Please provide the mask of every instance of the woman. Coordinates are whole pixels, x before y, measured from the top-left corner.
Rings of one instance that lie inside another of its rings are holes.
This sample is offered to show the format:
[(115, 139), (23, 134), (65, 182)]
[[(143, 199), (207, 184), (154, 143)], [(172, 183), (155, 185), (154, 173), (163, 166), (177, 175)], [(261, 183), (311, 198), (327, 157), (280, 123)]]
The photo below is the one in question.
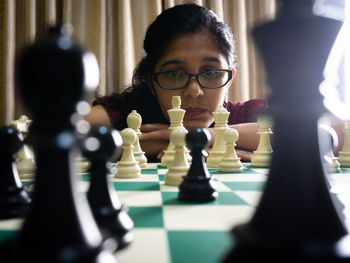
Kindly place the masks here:
[(145, 55), (134, 72), (133, 85), (120, 94), (114, 94), (96, 99), (90, 112), (85, 118), (91, 123), (109, 125), (119, 130), (126, 128), (126, 117), (132, 110), (136, 110), (142, 117), (142, 121), (140, 141), (142, 148), (148, 157), (156, 156), (159, 160), (169, 141), (169, 117), (167, 112), (171, 107), (171, 96), (181, 96), (181, 107), (186, 110), (183, 123), (186, 128), (197, 127), (209, 128), (212, 135), (211, 146), (216, 135), (213, 128), (214, 121), (213, 112), (222, 104), (230, 113), (228, 124), (238, 130), (237, 153), (243, 160), (250, 160), (251, 152), (256, 149), (258, 142), (256, 116), (265, 106), (265, 100), (253, 100), (243, 103), (226, 102), (225, 98), (235, 75), (235, 65), (234, 40), (230, 28), (225, 24), (211, 11), (203, 7), (192, 4), (184, 4), (163, 11), (148, 28), (144, 42)]

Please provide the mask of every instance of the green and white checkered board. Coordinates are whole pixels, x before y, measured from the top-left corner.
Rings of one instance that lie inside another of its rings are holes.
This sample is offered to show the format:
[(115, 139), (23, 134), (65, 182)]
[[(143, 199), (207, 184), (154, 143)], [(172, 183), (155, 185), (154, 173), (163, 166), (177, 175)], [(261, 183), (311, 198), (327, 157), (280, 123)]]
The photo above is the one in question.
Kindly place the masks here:
[[(172, 262), (176, 263), (219, 262), (232, 246), (234, 241), (230, 233), (231, 228), (240, 223), (248, 221), (254, 211), (262, 192), (264, 184), (267, 178), (268, 169), (255, 167), (245, 164), (243, 172), (239, 173), (226, 173), (220, 172), (216, 169), (208, 169), (216, 182), (219, 195), (217, 200), (209, 203), (187, 203), (178, 201), (178, 187), (164, 185), (166, 169), (158, 164), (148, 164), (148, 167), (142, 170), (142, 177), (135, 179), (111, 179), (121, 203), (129, 207), (128, 213), (134, 222), (134, 240), (130, 246), (116, 253), (118, 262), (123, 263), (145, 262), (160, 263)], [(16, 233), (22, 222), (20, 219), (0, 221), (0, 243)], [(340, 191), (340, 188), (344, 187), (344, 183), (350, 183), (350, 169), (342, 169), (341, 173), (330, 175), (330, 181), (336, 190)], [(88, 175), (83, 175), (78, 184), (78, 190), (82, 192), (87, 191), (89, 184)], [(32, 180), (24, 180), (24, 185), (31, 189)]]

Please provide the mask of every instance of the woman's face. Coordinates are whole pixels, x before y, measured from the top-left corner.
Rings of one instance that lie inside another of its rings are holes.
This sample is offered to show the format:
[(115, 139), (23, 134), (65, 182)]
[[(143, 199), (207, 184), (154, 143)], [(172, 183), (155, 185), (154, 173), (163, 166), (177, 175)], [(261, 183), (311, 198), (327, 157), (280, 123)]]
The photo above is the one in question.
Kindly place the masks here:
[[(167, 71), (180, 71), (195, 74), (205, 71), (216, 69), (229, 69), (228, 63), (225, 57), (218, 49), (210, 33), (206, 32), (198, 32), (196, 33), (187, 33), (179, 36), (173, 40), (155, 66), (155, 73)], [(185, 88), (180, 90), (164, 90), (153, 80), (153, 84), (160, 106), (165, 117), (169, 119), (167, 111), (172, 108), (171, 102), (173, 96), (181, 96), (181, 108), (186, 110), (183, 123), (186, 128), (197, 127), (209, 127), (214, 121), (213, 113), (219, 106), (223, 104), (227, 90), (231, 84), (232, 80), (228, 82), (225, 86), (215, 89), (208, 89), (200, 87), (195, 77), (193, 77)]]

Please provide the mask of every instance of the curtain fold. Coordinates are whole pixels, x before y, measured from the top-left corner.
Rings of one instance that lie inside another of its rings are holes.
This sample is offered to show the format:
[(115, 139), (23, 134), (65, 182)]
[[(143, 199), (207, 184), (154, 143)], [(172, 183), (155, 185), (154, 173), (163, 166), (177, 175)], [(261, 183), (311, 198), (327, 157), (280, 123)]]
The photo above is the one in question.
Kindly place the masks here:
[(265, 97), (267, 92), (263, 67), (251, 36), (251, 30), (255, 25), (274, 18), (276, 7), (275, 0), (154, 0), (0, 0), (0, 124), (4, 125), (24, 114), (29, 114), (23, 106), (19, 97), (15, 90), (14, 71), (14, 60), (23, 47), (45, 34), (49, 26), (58, 22), (69, 23), (73, 26), (73, 38), (85, 48), (93, 52), (97, 57), (100, 68), (100, 83), (95, 95), (91, 94), (87, 99), (90, 103), (96, 95), (103, 95), (121, 91), (130, 85), (133, 72), (139, 61), (144, 56), (143, 39), (148, 26), (162, 10), (182, 3), (194, 3), (205, 6), (211, 9), (224, 21), (230, 25), (235, 36), (236, 42), (236, 51), (238, 63), (237, 72), (233, 85), (228, 94), (230, 100), (243, 101), (254, 98)]

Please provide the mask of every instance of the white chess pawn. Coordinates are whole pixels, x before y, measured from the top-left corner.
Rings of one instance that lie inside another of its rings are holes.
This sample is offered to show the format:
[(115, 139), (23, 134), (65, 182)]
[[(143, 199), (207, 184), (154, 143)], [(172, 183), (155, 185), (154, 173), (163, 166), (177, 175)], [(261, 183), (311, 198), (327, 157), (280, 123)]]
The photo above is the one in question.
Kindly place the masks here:
[(85, 158), (81, 156), (79, 156), (75, 158), (75, 163), (76, 171), (79, 173), (87, 173), (90, 166), (90, 165), (89, 161)]
[(142, 120), (141, 116), (136, 110), (132, 110), (132, 112), (128, 115), (127, 120), (127, 124), (129, 128), (133, 129), (136, 133), (137, 136), (135, 141), (133, 145), (134, 147), (134, 155), (135, 159), (139, 162), (139, 167), (143, 168), (147, 167), (147, 159), (144, 151), (142, 151), (139, 140), (139, 135), (141, 135), (140, 127), (142, 122)]
[(237, 155), (235, 149), (236, 144), (235, 143), (238, 139), (239, 135), (236, 129), (230, 128), (229, 128), (225, 131), (224, 136), (224, 138), (226, 142), (226, 151), (224, 156), (221, 160), (219, 164), (219, 170), (225, 172), (242, 172), (243, 168), (243, 166), (241, 162), (239, 157)]
[(324, 156), (325, 164), (326, 171), (329, 173), (333, 173), (340, 172), (340, 163), (338, 162), (338, 158), (334, 156), (332, 149), (329, 153)]
[[(17, 169), (21, 179), (25, 179), (34, 178), (35, 170), (35, 159), (34, 154), (30, 146), (26, 144), (23, 145), (23, 146), (16, 154), (17, 159), (16, 164)], [(22, 115), (18, 120), (15, 120), (10, 122), (10, 126), (23, 134), (24, 137), (26, 137), (29, 131), (29, 128), (32, 122), (26, 115)]]
[(141, 169), (139, 165), (134, 156), (133, 151), (134, 146), (133, 145), (135, 141), (137, 136), (135, 131), (130, 128), (126, 128), (121, 131), (121, 136), (123, 141), (122, 148), (123, 151), (122, 154), (120, 161), (117, 162), (117, 166), (116, 173), (114, 177), (119, 178), (137, 178), (141, 176)]
[[(185, 110), (180, 108), (181, 104), (181, 100), (180, 96), (173, 96), (172, 99), (172, 108), (167, 111), (169, 116), (170, 122), (169, 130), (172, 130), (177, 127), (183, 127), (183, 119), (185, 112)], [(170, 140), (167, 150), (164, 151), (164, 154), (161, 159), (161, 165), (169, 168), (173, 161), (175, 152), (174, 149), (174, 145), (173, 145)], [(189, 162), (191, 162), (191, 157), (189, 153), (189, 151), (186, 147), (185, 152), (186, 150), (186, 157)]]
[(174, 146), (174, 159), (165, 176), (165, 184), (167, 185), (178, 186), (182, 182), (183, 178), (187, 173), (190, 166), (186, 157), (186, 153), (185, 144), (186, 146), (185, 138), (187, 131), (183, 126), (179, 126), (172, 130), (170, 137), (170, 141)]
[(224, 137), (225, 132), (228, 127), (227, 123), (228, 119), (230, 113), (222, 106), (219, 106), (217, 110), (213, 113), (215, 121), (214, 129), (216, 133), (215, 135), (214, 142), (213, 146), (209, 153), (207, 160), (207, 166), (213, 168), (218, 168), (218, 166), (225, 153), (226, 149), (226, 145)]
[(350, 167), (350, 123), (345, 121), (343, 129), (344, 139), (344, 141), (343, 146), (341, 151), (339, 151), (338, 160), (340, 164), (341, 167)]
[(252, 166), (263, 167), (269, 167), (270, 165), (271, 160), (273, 151), (271, 146), (270, 139), (270, 135), (272, 134), (271, 127), (271, 122), (270, 118), (266, 117), (259, 117), (258, 120), (258, 129), (257, 133), (259, 136), (259, 143), (256, 151), (253, 151), (253, 156), (251, 160), (251, 164)]

